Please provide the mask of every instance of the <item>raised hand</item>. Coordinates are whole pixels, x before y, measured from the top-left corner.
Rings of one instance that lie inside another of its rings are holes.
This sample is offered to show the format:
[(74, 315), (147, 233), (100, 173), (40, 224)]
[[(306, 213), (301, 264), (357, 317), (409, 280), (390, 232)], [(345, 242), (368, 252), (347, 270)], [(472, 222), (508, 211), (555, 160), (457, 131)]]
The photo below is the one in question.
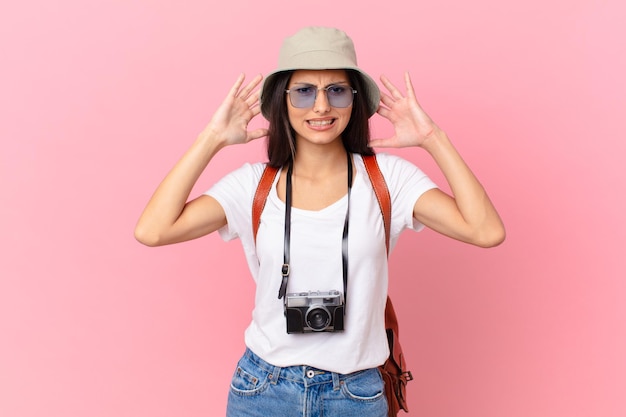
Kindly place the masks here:
[(214, 198), (204, 195), (188, 201), (192, 189), (208, 164), (221, 148), (228, 145), (248, 142), (266, 135), (268, 130), (261, 128), (249, 131), (248, 125), (252, 119), (260, 113), (258, 91), (254, 91), (262, 79), (260, 74), (243, 87), (244, 75), (241, 74), (208, 124), (190, 147), (169, 172), (157, 188), (140, 217), (135, 230), (135, 236), (142, 243), (152, 246), (163, 245), (192, 239), (210, 233), (226, 224), (226, 216), (221, 206)]
[(224, 145), (246, 143), (250, 141), (267, 135), (267, 129), (263, 128), (259, 128), (251, 131), (248, 130), (248, 125), (252, 119), (260, 113), (259, 100), (259, 96), (260, 92), (254, 90), (262, 80), (262, 75), (258, 75), (242, 88), (242, 85), (245, 77), (242, 73), (230, 90), (227, 96), (215, 112), (211, 120), (204, 130), (204, 133), (208, 133), (220, 138), (224, 141)]
[(422, 146), (424, 142), (439, 128), (423, 110), (416, 99), (414, 89), (407, 71), (404, 76), (405, 80), (406, 96), (404, 96), (398, 88), (385, 76), (381, 76), (381, 81), (389, 92), (388, 94), (381, 91), (381, 104), (378, 109), (377, 113), (391, 122), (394, 128), (395, 134), (388, 138), (378, 138), (370, 141), (370, 146), (375, 147), (392, 147), (397, 148), (415, 146)]

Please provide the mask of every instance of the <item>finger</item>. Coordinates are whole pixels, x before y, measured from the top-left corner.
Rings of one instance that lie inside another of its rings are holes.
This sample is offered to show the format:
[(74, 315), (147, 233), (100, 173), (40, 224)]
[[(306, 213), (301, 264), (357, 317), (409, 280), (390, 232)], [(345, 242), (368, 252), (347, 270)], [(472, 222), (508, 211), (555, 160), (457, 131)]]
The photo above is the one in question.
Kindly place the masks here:
[(395, 100), (386, 94), (382, 93), (381, 94), (380, 100), (385, 106), (390, 107), (395, 103)]
[(401, 93), (395, 86), (386, 76), (382, 75), (381, 75), (380, 79), (383, 84), (389, 91), (394, 99), (398, 100), (403, 98), (402, 94)]
[(416, 100), (414, 88), (412, 84), (410, 76), (408, 71), (406, 72), (405, 73), (405, 82), (407, 94), (407, 97), (409, 97)]
[(382, 117), (386, 119), (390, 120), (390, 110), (385, 107), (379, 106), (377, 113)]
[(234, 97), (238, 96), (238, 92), (245, 78), (245, 74), (241, 73), (237, 79), (235, 83), (231, 88), (229, 92), (229, 96)]
[(255, 87), (259, 84), (263, 77), (261, 74), (257, 74), (241, 91), (239, 95), (239, 97), (244, 98), (248, 98)]
[(257, 102), (257, 104), (254, 105), (250, 107), (250, 111), (252, 114), (252, 118), (256, 117), (261, 112), (260, 107)]
[(258, 103), (259, 99), (260, 91), (257, 90), (257, 91), (251, 94), (245, 101), (248, 106), (251, 107)]

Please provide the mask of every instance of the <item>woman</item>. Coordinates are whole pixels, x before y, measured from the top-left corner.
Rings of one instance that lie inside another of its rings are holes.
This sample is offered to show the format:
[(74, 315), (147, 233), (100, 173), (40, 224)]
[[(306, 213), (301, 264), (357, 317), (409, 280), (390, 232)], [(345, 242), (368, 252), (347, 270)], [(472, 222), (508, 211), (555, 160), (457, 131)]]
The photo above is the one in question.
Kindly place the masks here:
[[(245, 333), (246, 350), (232, 380), (227, 412), (228, 416), (310, 415), (341, 416), (385, 416), (388, 411), (378, 368), (389, 355), (384, 326), (384, 312), (387, 289), (387, 262), (383, 219), (361, 156), (373, 154), (372, 147), (420, 147), (429, 153), (447, 178), (453, 197), (439, 190), (423, 172), (400, 157), (383, 154), (376, 156), (392, 198), (391, 248), (405, 229), (420, 230), (425, 226), (455, 239), (486, 248), (501, 243), (505, 235), (502, 223), (485, 191), (441, 129), (423, 111), (416, 100), (409, 75), (405, 74), (405, 95), (383, 75), (380, 80), (388, 92), (381, 94), (375, 82), (357, 66), (353, 43), (345, 33), (333, 28), (309, 27), (284, 40), (277, 70), (268, 75), (260, 90), (261, 75), (245, 85), (241, 75), (202, 133), (160, 184), (140, 218), (135, 231), (136, 238), (145, 245), (156, 246), (191, 240), (218, 230), (225, 240), (240, 237), (257, 290), (252, 321)], [(268, 135), (268, 164), (280, 169), (265, 204), (258, 233), (254, 237), (251, 214), (252, 203), (265, 163), (247, 164), (222, 179), (203, 195), (188, 202), (192, 187), (217, 152), (226, 146), (245, 143)], [(370, 140), (368, 120), (376, 112), (391, 123), (396, 133), (390, 138)], [(248, 131), (248, 123), (261, 112), (269, 121), (269, 128)]]

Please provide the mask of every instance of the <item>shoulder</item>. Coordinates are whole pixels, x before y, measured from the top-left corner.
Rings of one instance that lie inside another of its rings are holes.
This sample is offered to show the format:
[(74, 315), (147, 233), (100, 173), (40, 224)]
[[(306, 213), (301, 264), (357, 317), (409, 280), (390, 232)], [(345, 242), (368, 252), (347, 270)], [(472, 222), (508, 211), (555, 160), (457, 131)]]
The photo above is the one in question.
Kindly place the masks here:
[(377, 153), (375, 156), (377, 163), (384, 177), (388, 181), (396, 181), (403, 178), (417, 174), (421, 176), (423, 173), (415, 164), (399, 156), (387, 153)]
[(260, 178), (267, 164), (263, 162), (256, 162), (252, 163), (244, 163), (243, 165), (226, 175), (231, 175), (241, 177)]
[(412, 167), (417, 168), (413, 163), (397, 155), (386, 153), (377, 153), (376, 158), (381, 169), (389, 169), (389, 170), (400, 167)]
[(428, 177), (428, 175), (412, 162), (402, 157), (396, 155), (385, 153), (377, 153), (376, 158), (378, 165), (392, 196), (396, 195), (404, 195), (409, 198), (413, 198), (422, 194), (426, 191), (433, 188), (437, 188), (436, 184)]
[(253, 193), (257, 186), (267, 163), (259, 162), (254, 163), (245, 163), (239, 167), (228, 173), (220, 179), (205, 193), (217, 198), (225, 199), (245, 196)]
[(232, 184), (237, 183), (248, 188), (249, 186), (257, 184), (260, 179), (267, 164), (263, 162), (256, 162), (254, 163), (245, 163), (222, 177), (218, 182), (224, 182)]

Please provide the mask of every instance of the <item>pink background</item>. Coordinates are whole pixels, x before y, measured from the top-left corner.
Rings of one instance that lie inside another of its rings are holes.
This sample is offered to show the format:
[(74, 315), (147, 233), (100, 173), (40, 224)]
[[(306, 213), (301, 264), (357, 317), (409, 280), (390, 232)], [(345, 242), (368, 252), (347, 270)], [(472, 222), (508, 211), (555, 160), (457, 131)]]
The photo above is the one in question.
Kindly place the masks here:
[[(201, 130), (239, 72), (263, 74), (274, 67), (281, 38), (308, 24), (339, 25), (355, 39), (361, 65), (377, 78), (383, 72), (399, 83), (403, 70), (411, 71), (421, 104), (448, 133), (488, 189), (507, 226), (508, 240), (498, 248), (484, 251), (443, 238), (430, 231), (405, 235), (392, 256), (392, 292), (400, 315), (405, 352), (416, 380), (409, 385), (411, 415), (485, 417), (622, 417), (626, 415), (626, 301), (624, 169), (626, 96), (625, 7), (620, 0), (494, 0), (384, 1), (367, 6), (361, 1), (326, 2), (230, 1), (211, 5), (208, 1), (5, 1), (0, 8), (0, 190), (0, 415), (4, 417), (222, 416), (231, 372), (243, 348), (243, 331), (249, 319), (253, 290), (238, 242), (225, 244), (215, 235), (181, 245), (152, 249), (137, 244), (132, 233), (136, 219), (157, 183)], [(197, 184), (196, 195), (229, 170), (264, 157), (263, 142), (224, 150)], [(401, 150), (401, 154), (419, 164), (438, 182), (442, 178), (421, 150)], [(390, 127), (378, 116), (372, 120), (376, 135), (387, 135)]]

